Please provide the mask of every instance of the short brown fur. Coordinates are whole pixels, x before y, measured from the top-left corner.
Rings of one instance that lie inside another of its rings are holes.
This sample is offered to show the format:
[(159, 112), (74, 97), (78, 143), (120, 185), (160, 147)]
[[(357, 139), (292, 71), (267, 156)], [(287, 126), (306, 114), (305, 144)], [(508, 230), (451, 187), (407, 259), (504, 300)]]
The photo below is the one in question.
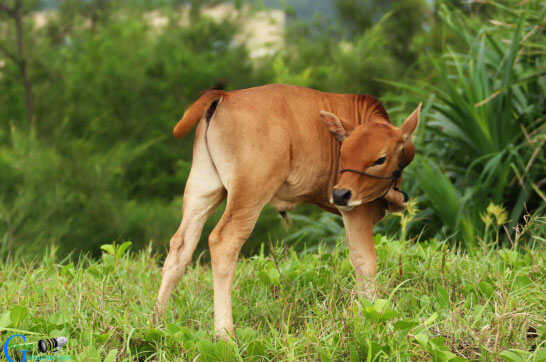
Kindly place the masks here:
[[(375, 292), (376, 256), (373, 241), (372, 227), (384, 216), (386, 210), (401, 210), (404, 206), (404, 196), (394, 189), (400, 186), (400, 178), (390, 177), (413, 160), (414, 150), (411, 135), (417, 125), (420, 107), (398, 128), (391, 124), (387, 113), (381, 102), (372, 96), (328, 93), (302, 87), (274, 84), (260, 87), (231, 91), (212, 90), (204, 93), (185, 113), (173, 130), (175, 137), (181, 137), (197, 125), (194, 142), (192, 167), (184, 193), (182, 222), (170, 242), (170, 250), (163, 269), (163, 277), (156, 305), (155, 320), (159, 319), (164, 312), (173, 289), (189, 263), (198, 241), (205, 221), (211, 213), (223, 200), (228, 200), (222, 217), (209, 236), (209, 243), (214, 281), (214, 313), (216, 334), (223, 337), (233, 333), (231, 298), (231, 286), (236, 262), (240, 249), (250, 234), (263, 207), (269, 202), (281, 212), (290, 211), (297, 203), (312, 203), (326, 210), (341, 214), (346, 227), (350, 257), (356, 271), (358, 290), (372, 297)], [(352, 172), (339, 173), (341, 169), (355, 169), (380, 177), (376, 178)]]

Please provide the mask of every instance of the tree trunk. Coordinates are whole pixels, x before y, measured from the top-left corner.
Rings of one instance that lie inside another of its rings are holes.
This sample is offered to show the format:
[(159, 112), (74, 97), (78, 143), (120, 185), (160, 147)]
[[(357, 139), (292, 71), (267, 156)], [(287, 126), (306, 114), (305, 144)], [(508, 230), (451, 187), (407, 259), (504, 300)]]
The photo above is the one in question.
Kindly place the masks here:
[(25, 56), (25, 44), (23, 20), (22, 0), (16, 0), (14, 7), (11, 8), (6, 6), (1, 0), (0, 3), (0, 11), (3, 12), (15, 21), (16, 45), (16, 51), (12, 52), (6, 47), (0, 44), (0, 49), (4, 54), (15, 62), (19, 69), (20, 75), (23, 85), (25, 93), (26, 115), (28, 123), (31, 129), (34, 127), (34, 122), (35, 116), (34, 109), (32, 83), (29, 75), (28, 62)]
[(16, 27), (16, 38), (18, 57), (19, 58), (18, 63), (25, 91), (25, 97), (27, 121), (32, 129), (34, 125), (34, 109), (33, 98), (32, 83), (29, 76), (27, 59), (25, 58), (24, 35), (24, 31), (22, 17), (21, 0), (18, 0), (13, 15)]

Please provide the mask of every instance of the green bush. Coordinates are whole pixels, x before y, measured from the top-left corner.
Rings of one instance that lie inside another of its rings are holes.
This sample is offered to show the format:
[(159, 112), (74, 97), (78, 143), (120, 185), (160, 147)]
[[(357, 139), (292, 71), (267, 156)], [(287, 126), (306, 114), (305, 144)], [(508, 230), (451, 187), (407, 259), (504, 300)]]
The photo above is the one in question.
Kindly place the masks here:
[[(9, 186), (0, 193), (0, 235), (2, 239), (4, 255), (9, 252), (19, 252), (26, 255), (39, 254), (48, 246), (57, 245), (63, 255), (72, 252), (77, 254), (82, 251), (98, 251), (98, 247), (107, 240), (116, 240), (133, 237), (139, 247), (150, 240), (167, 239), (171, 225), (176, 225), (179, 205), (157, 200), (138, 202), (128, 199), (128, 192), (123, 183), (124, 165), (139, 155), (139, 151), (128, 148), (126, 144), (119, 144), (105, 152), (100, 152), (87, 140), (73, 138), (68, 148), (64, 143), (62, 149), (44, 144), (36, 136), (27, 134), (13, 127), (9, 134), (10, 142), (1, 148), (0, 160), (3, 170), (1, 182)], [(140, 152), (148, 151), (144, 147)]]
[[(519, 222), (524, 211), (530, 213), (543, 211), (545, 198), (538, 185), (546, 168), (544, 154), (540, 151), (546, 135), (543, 119), (545, 108), (546, 83), (544, 79), (544, 47), (538, 46), (546, 40), (543, 33), (537, 27), (537, 21), (545, 15), (546, 7), (540, 1), (530, 1), (518, 9), (491, 2), (496, 19), (488, 25), (468, 19), (460, 13), (441, 6), (440, 17), (466, 44), (467, 54), (448, 49), (440, 58), (431, 58), (439, 78), (437, 83), (418, 81), (410, 84), (392, 83), (408, 92), (415, 92), (419, 99), (429, 99), (426, 127), (428, 145), (423, 142), (417, 147), (438, 164), (448, 177), (438, 172), (426, 173), (427, 169), (415, 168), (409, 172), (410, 177), (415, 177), (431, 206), (451, 231), (457, 231), (459, 226), (465, 228), (467, 242), (474, 242), (469, 231), (477, 227), (478, 222), (459, 223), (454, 221), (461, 212), (461, 196), (455, 196), (456, 189), (464, 189), (465, 198), (463, 216), (468, 220), (479, 220), (478, 216), (491, 201), (505, 206), (510, 212), (507, 234), (514, 234), (513, 227)], [(446, 195), (451, 195), (452, 202), (445, 202)]]

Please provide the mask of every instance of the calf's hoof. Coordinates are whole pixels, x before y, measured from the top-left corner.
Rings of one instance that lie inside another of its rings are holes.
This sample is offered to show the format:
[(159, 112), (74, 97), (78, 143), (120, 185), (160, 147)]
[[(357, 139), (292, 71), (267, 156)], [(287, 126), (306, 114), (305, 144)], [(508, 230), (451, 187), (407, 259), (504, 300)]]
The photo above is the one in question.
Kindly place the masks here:
[(152, 321), (154, 326), (156, 326), (160, 324), (163, 318), (164, 312), (157, 304), (154, 308), (154, 311), (152, 317)]
[(234, 337), (234, 329), (232, 328), (228, 329), (226, 328), (222, 328), (220, 329), (215, 329), (215, 339), (217, 340), (221, 340), (228, 341)]
[(404, 194), (391, 188), (383, 198), (384, 198), (387, 203), (387, 210), (392, 213), (402, 211), (406, 209), (406, 202)]

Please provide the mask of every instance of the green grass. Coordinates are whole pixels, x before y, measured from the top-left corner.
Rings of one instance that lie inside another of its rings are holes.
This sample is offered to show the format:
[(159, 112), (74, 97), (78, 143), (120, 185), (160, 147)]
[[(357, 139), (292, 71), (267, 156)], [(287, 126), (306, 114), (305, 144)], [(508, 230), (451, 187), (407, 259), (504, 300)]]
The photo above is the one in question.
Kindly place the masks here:
[(379, 298), (373, 303), (353, 294), (354, 277), (345, 246), (340, 241), (336, 247), (297, 253), (289, 248), (277, 247), (272, 255), (261, 254), (240, 260), (234, 283), (234, 319), (237, 327), (236, 338), (230, 342), (215, 342), (212, 333), (212, 277), (209, 263), (194, 263), (178, 285), (162, 326), (155, 327), (150, 323), (154, 301), (159, 284), (161, 259), (148, 250), (135, 253), (126, 252), (119, 246), (106, 246), (101, 260), (82, 258), (75, 264), (56, 260), (54, 252), (47, 252), (43, 258), (31, 263), (9, 260), (0, 266), (0, 341), (17, 332), (27, 334), (27, 340), (34, 341), (41, 337), (62, 335), (68, 337), (68, 345), (60, 354), (70, 355), (72, 360), (154, 360), (163, 361), (186, 360), (439, 360), (473, 359), (484, 360), (545, 360), (546, 304), (545, 245), (517, 250), (505, 249), (483, 249), (470, 254), (450, 249), (446, 243), (435, 241), (417, 244), (404, 244), (379, 236), (376, 241), (380, 271), (378, 276)]

